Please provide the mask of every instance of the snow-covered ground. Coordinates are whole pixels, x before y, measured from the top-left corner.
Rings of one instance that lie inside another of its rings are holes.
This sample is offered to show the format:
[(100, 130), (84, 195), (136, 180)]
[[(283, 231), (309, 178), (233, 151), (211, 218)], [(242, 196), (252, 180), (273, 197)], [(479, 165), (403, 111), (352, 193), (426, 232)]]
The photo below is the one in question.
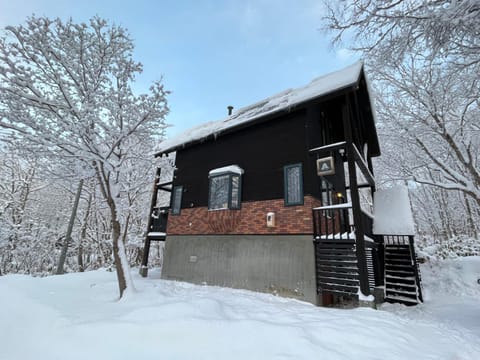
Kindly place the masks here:
[(120, 301), (116, 301), (117, 289), (115, 274), (104, 270), (42, 278), (14, 275), (0, 277), (0, 360), (83, 359), (273, 359), (480, 359), (480, 285), (476, 282), (480, 275), (480, 256), (427, 264), (422, 266), (426, 303), (415, 307), (387, 304), (377, 310), (362, 308), (346, 310), (315, 307), (306, 303), (265, 294), (160, 280), (158, 272), (151, 272), (147, 280), (134, 275), (137, 292)]

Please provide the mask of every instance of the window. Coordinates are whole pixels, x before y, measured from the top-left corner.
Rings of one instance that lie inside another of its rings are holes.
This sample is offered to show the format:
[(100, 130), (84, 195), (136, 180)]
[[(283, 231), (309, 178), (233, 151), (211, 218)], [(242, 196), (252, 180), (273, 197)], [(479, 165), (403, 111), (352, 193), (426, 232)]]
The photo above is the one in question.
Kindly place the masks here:
[(297, 164), (289, 165), (284, 167), (284, 195), (285, 205), (303, 205), (304, 201), (303, 186), (303, 175), (302, 164), (301, 163)]
[(233, 165), (210, 171), (209, 176), (209, 210), (232, 209), (240, 209), (241, 203), (241, 176), (244, 172), (240, 167)]
[(326, 180), (322, 178), (321, 182), (322, 196), (322, 206), (326, 206), (334, 204), (333, 203), (333, 187), (331, 183)]
[(179, 215), (181, 210), (181, 205), (183, 190), (183, 186), (176, 186), (173, 188), (172, 195), (172, 202), (171, 206), (172, 212), (171, 210), (172, 215)]
[[(322, 206), (326, 206), (333, 205), (334, 203), (333, 199), (334, 195), (334, 191), (333, 186), (330, 182), (322, 178), (321, 180), (322, 202)], [(325, 215), (328, 217), (332, 217), (333, 215), (334, 210), (330, 209), (325, 211)]]

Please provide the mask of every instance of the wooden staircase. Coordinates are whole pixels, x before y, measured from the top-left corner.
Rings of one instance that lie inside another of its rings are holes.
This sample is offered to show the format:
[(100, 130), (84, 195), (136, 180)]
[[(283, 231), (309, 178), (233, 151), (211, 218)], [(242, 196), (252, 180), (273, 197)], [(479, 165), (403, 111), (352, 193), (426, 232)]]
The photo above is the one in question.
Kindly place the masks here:
[(423, 302), (421, 287), (421, 282), (420, 275), (413, 246), (413, 236), (388, 236), (385, 241), (384, 254), (385, 261), (384, 265), (385, 271), (385, 300), (388, 302), (395, 302), (407, 305), (415, 305)]
[(359, 279), (355, 249), (355, 241), (352, 239), (340, 239), (338, 240), (329, 240), (315, 241), (317, 291), (320, 292), (341, 295), (357, 296), (359, 284)]

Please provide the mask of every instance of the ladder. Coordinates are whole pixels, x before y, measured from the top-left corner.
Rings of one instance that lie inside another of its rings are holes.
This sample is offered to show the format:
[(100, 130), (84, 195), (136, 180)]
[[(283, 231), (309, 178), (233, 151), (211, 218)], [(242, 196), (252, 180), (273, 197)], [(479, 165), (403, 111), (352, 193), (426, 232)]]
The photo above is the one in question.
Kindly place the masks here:
[(166, 237), (166, 231), (169, 207), (157, 207), (158, 191), (164, 191), (171, 192), (172, 190), (171, 186), (173, 182), (160, 183), (161, 168), (157, 168), (155, 177), (150, 205), (149, 217), (147, 223), (147, 229), (145, 237), (142, 261), (139, 273), (143, 277), (147, 277), (148, 273), (148, 263), (151, 241), (165, 241)]

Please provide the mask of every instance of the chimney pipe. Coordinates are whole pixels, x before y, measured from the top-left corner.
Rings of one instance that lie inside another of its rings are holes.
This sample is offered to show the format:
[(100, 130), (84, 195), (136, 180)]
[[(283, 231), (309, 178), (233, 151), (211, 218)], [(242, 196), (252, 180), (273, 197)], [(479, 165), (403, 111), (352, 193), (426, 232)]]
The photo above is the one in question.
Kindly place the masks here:
[(228, 107), (227, 105), (228, 113), (229, 116), (233, 114), (232, 113), (234, 107), (230, 105)]

